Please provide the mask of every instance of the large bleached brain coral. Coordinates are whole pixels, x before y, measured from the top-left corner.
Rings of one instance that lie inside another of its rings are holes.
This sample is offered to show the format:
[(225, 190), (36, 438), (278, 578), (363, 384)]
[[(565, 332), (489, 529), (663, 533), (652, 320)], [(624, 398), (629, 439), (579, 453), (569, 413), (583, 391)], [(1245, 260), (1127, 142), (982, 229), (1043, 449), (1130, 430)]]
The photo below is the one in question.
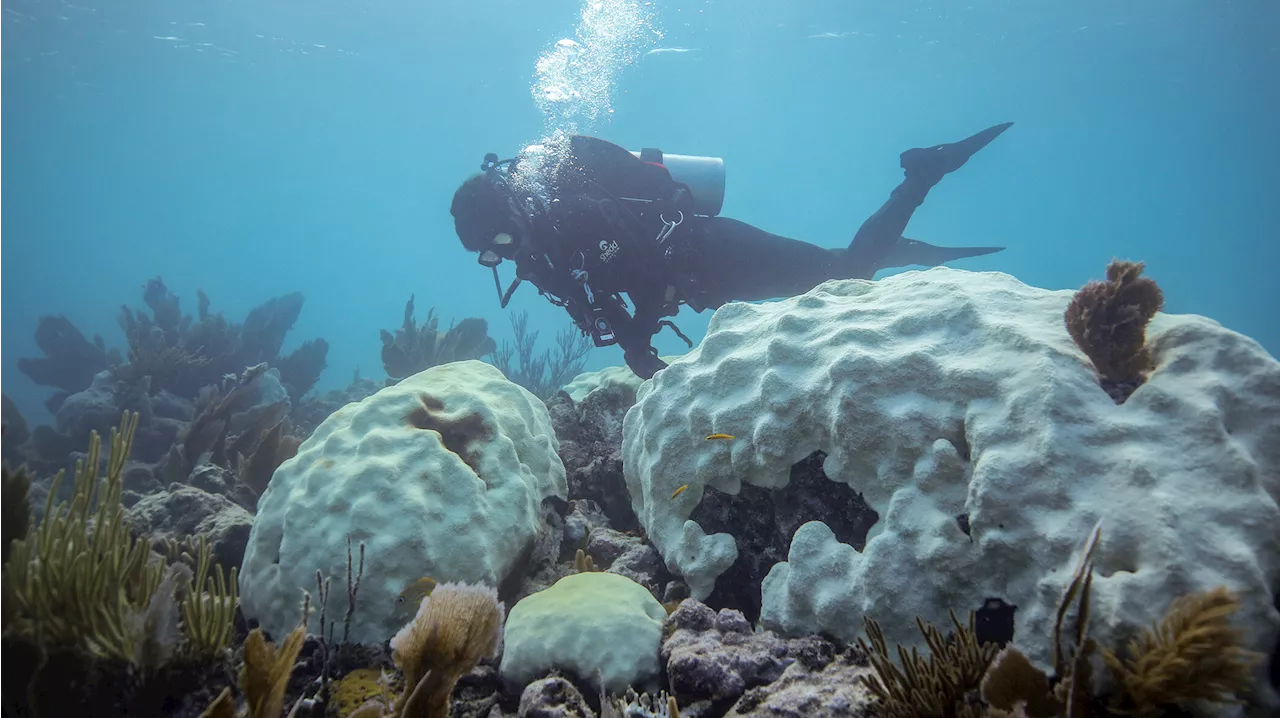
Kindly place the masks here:
[(547, 409), (532, 393), (509, 381), (494, 367), (476, 360), (435, 366), (335, 412), (301, 445), (296, 456), (280, 466), (261, 498), (240, 576), (242, 610), (274, 635), (283, 635), (299, 622), (302, 590), (311, 591), (315, 603), (316, 570), (334, 578), (327, 615), (340, 621), (346, 610), (347, 538), (366, 545), (366, 564), (351, 628), (351, 640), (376, 643), (387, 640), (411, 617), (417, 606), (397, 607), (398, 593), (418, 578), (497, 585), (510, 573), (538, 534), (540, 506), (545, 497), (566, 497), (565, 473)]
[[(730, 304), (717, 311), (701, 346), (642, 386), (624, 424), (624, 471), (635, 512), (671, 570), (684, 575), (696, 599), (707, 596), (738, 553), (730, 534), (707, 535), (690, 517), (707, 490), (737, 494), (742, 483), (773, 489), (787, 485), (791, 466), (818, 450), (826, 452), (825, 474), (859, 491), (880, 516), (862, 553), (838, 542), (823, 523), (806, 523), (795, 533), (787, 562), (776, 564), (763, 583), (762, 623), (789, 633), (824, 631), (849, 640), (860, 631), (864, 614), (880, 621), (890, 644), (919, 645), (914, 616), (947, 626), (947, 609), (974, 610), (992, 597), (1017, 605), (1015, 644), (1043, 666), (1048, 664), (1052, 620), (1079, 549), (1097, 520), (1104, 522), (1093, 592), (1092, 635), (1115, 646), (1125, 626), (1149, 626), (1178, 594), (1224, 585), (1242, 594), (1241, 624), (1253, 649), (1270, 651), (1280, 630), (1274, 595), (1280, 573), (1280, 364), (1255, 342), (1202, 317), (1158, 314), (1147, 331), (1154, 370), (1125, 404), (1117, 406), (1097, 384), (1091, 366), (1063, 328), (1062, 314), (1073, 292), (1031, 288), (1006, 275), (937, 268), (870, 281), (827, 282), (803, 296), (764, 305)], [(706, 441), (713, 431), (735, 435), (734, 441)]]

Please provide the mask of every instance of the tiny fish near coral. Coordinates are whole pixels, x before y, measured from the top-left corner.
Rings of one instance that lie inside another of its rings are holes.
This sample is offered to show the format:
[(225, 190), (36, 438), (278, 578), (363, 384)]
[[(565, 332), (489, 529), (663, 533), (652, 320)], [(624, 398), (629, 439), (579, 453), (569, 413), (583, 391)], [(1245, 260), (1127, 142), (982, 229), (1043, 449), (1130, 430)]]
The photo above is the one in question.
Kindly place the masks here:
[(415, 610), (424, 598), (430, 596), (438, 583), (432, 578), (424, 576), (408, 584), (398, 595), (396, 601), (397, 609), (406, 606), (411, 606)]

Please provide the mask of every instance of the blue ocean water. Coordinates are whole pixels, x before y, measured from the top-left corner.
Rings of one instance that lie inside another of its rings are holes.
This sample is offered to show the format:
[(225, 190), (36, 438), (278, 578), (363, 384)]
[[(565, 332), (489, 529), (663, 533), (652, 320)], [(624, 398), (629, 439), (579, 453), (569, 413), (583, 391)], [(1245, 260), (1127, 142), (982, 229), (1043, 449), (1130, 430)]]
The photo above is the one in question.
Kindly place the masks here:
[[(345, 386), (355, 370), (381, 380), (379, 329), (398, 327), (405, 300), (416, 293), (419, 320), (431, 305), (445, 318), (484, 317), (497, 340), (510, 337), (508, 312), (499, 309), (491, 276), (458, 244), (447, 209), (454, 190), (490, 150), (506, 156), (547, 133), (546, 102), (535, 102), (539, 58), (552, 56), (560, 39), (582, 37), (582, 0), (475, 0), (463, 3), (306, 1), (254, 2), (4, 0), (2, 17), (3, 197), (2, 297), (3, 388), (34, 422), (49, 419), (40, 402), (50, 393), (17, 371), (17, 358), (40, 355), (31, 336), (42, 314), (65, 314), (87, 335), (123, 349), (118, 306), (141, 306), (142, 284), (158, 274), (193, 313), (198, 287), (233, 321), (272, 296), (300, 290), (307, 302), (283, 350), (320, 335), (331, 344), (319, 390)], [(627, 12), (592, 38), (606, 44), (583, 89), (599, 116), (574, 115), (583, 130), (629, 147), (724, 157), (728, 173), (724, 215), (825, 246), (843, 246), (899, 180), (898, 152), (957, 139), (1002, 121), (1015, 127), (933, 190), (907, 235), (944, 245), (1004, 245), (1008, 250), (952, 266), (1005, 271), (1037, 287), (1073, 288), (1100, 276), (1111, 257), (1140, 259), (1165, 290), (1166, 312), (1206, 314), (1280, 354), (1278, 266), (1280, 5), (1272, 1), (1116, 0), (927, 2), (700, 0), (646, 3), (587, 0), (585, 10)], [(510, 309), (527, 310), (546, 344), (569, 319), (527, 286)], [(711, 315), (685, 312), (676, 321), (696, 341)], [(592, 351), (587, 368), (623, 363), (620, 349)], [(663, 354), (684, 350), (676, 336), (663, 332), (656, 344)], [(623, 32), (629, 42), (608, 46), (609, 32)]]

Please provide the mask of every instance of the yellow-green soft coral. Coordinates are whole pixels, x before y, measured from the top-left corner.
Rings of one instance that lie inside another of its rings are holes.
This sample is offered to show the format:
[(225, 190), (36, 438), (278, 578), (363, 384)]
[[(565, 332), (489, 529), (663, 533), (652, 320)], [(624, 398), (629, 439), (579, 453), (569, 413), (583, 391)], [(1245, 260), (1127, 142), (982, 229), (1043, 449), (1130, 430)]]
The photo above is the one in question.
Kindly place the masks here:
[(149, 543), (132, 537), (121, 501), (124, 465), (134, 437), (138, 415), (125, 412), (119, 429), (112, 429), (105, 481), (99, 481), (100, 437), (93, 432), (87, 457), (77, 462), (71, 501), (54, 504), (63, 476), (62, 472), (54, 479), (40, 523), (12, 545), (5, 571), (12, 599), (16, 603), (20, 630), (47, 645), (77, 646), (92, 656), (134, 661), (140, 648), (138, 638), (129, 628), (134, 616), (144, 612), (165, 571), (163, 563), (150, 561)]

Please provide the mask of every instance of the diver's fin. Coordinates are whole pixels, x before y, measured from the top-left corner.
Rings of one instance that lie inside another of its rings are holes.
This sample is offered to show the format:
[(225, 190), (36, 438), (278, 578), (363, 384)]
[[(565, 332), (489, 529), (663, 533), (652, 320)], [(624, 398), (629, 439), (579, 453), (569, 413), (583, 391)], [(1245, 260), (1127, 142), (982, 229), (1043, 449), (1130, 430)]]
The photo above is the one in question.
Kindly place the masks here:
[(880, 263), (880, 268), (890, 268), (917, 265), (931, 267), (940, 265), (953, 260), (980, 256), (1000, 251), (1005, 247), (940, 247), (917, 240), (902, 237), (893, 246), (888, 254)]
[(974, 155), (1010, 127), (1013, 123), (1009, 122), (993, 126), (958, 142), (943, 144), (925, 148), (912, 148), (900, 154), (900, 164), (908, 176), (923, 176), (936, 181), (944, 175), (960, 168)]

